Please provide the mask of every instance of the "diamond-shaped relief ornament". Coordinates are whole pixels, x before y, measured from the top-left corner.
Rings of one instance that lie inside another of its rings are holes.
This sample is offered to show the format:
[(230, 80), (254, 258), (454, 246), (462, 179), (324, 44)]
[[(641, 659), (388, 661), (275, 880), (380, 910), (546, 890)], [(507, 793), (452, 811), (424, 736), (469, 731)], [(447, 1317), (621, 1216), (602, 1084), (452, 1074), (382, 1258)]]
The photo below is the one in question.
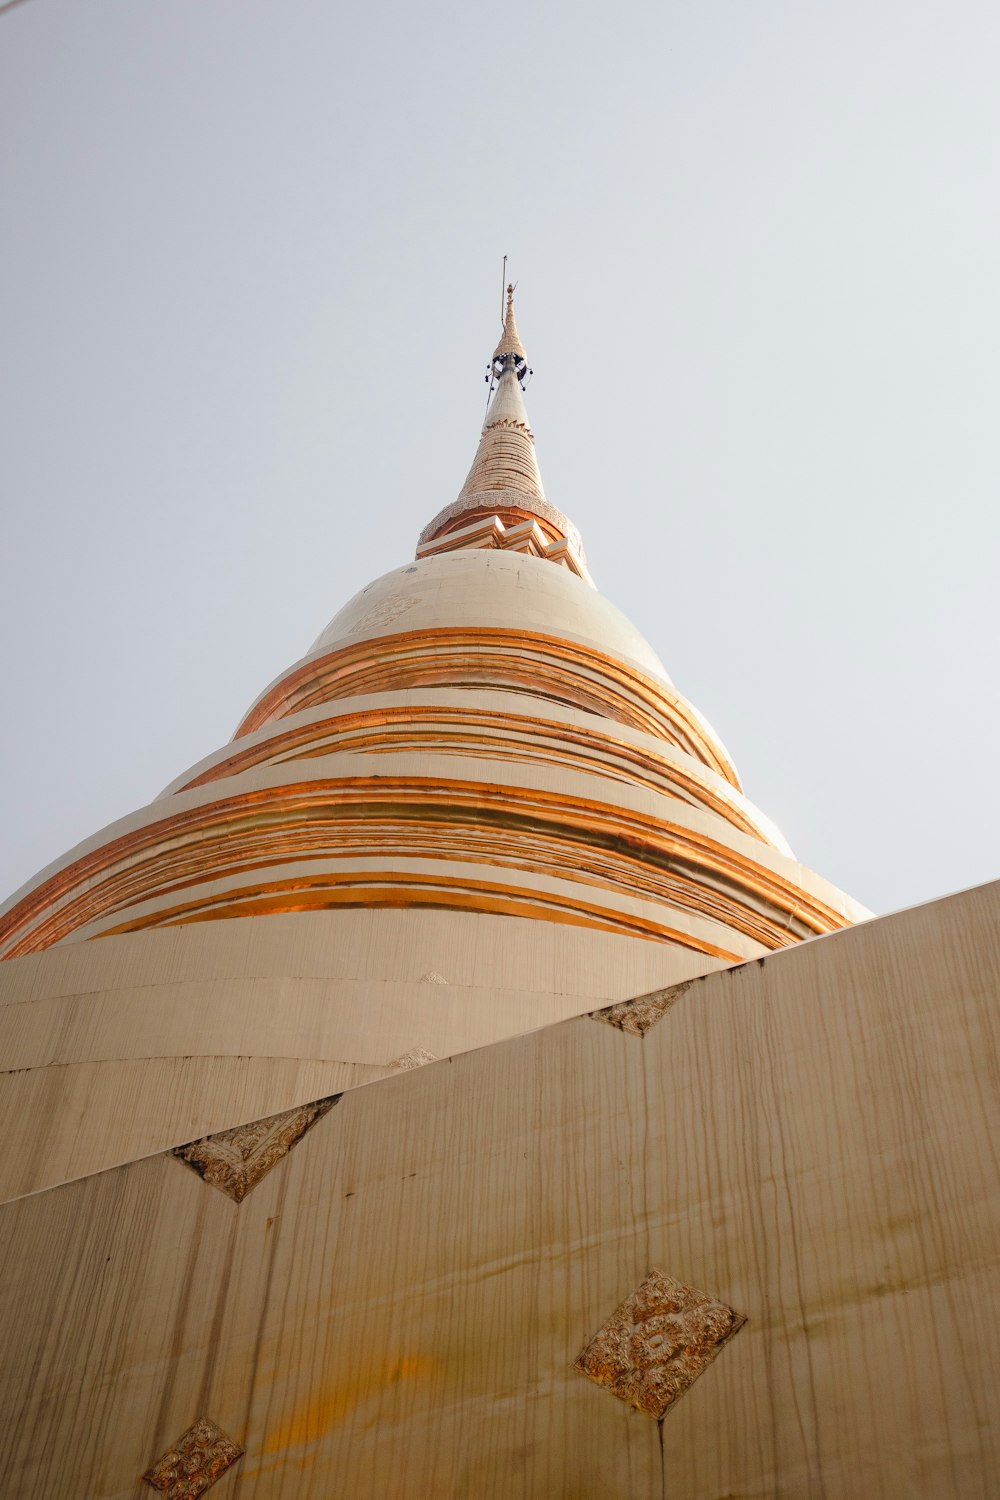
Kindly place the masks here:
[(745, 1316), (704, 1292), (696, 1290), (659, 1271), (654, 1269), (604, 1324), (576, 1360), (576, 1369), (639, 1411), (659, 1419), (688, 1388), (746, 1320)]
[(629, 1034), (641, 1037), (656, 1023), (690, 986), (690, 981), (640, 996), (591, 1012), (591, 1018)]
[(300, 1140), (309, 1129), (338, 1102), (342, 1095), (336, 1094), (287, 1111), (207, 1136), (175, 1148), (173, 1154), (192, 1168), (205, 1180), (239, 1203)]
[(436, 1060), (436, 1056), (422, 1047), (415, 1046), (391, 1062), (389, 1066), (391, 1071), (398, 1072), (414, 1070)]
[(195, 1500), (210, 1488), (245, 1451), (224, 1433), (209, 1418), (201, 1418), (142, 1477), (146, 1483), (167, 1496), (167, 1500)]

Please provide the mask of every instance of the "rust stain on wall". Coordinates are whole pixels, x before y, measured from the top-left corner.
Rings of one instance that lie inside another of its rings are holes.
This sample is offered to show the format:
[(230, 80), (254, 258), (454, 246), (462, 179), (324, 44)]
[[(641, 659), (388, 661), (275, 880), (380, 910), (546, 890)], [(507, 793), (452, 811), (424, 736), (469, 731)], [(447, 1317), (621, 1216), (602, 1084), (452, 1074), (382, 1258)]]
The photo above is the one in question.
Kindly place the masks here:
[(406, 1355), (391, 1363), (376, 1365), (360, 1371), (355, 1370), (343, 1381), (324, 1387), (313, 1393), (302, 1403), (289, 1411), (277, 1427), (266, 1437), (262, 1446), (262, 1455), (269, 1455), (315, 1441), (364, 1403), (402, 1381), (422, 1381), (432, 1374), (435, 1367), (432, 1361), (420, 1355)]

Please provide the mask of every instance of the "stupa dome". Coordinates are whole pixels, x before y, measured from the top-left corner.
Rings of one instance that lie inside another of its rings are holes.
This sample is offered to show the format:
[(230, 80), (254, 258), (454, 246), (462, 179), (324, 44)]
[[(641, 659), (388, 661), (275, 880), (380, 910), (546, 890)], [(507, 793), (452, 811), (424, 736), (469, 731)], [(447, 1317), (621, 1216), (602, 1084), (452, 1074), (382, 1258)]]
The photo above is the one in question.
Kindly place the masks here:
[(494, 390), (471, 470), (458, 498), (420, 533), (416, 558), (372, 581), (339, 610), (308, 651), (261, 694), (238, 726), (232, 742), (192, 767), (147, 807), (121, 820), (57, 861), (0, 910), (0, 956), (22, 956), (62, 943), (240, 918), (334, 916), (358, 909), (448, 911), (458, 928), (470, 918), (568, 926), (674, 950), (676, 970), (744, 959), (847, 924), (864, 913), (850, 900), (796, 863), (780, 832), (744, 795), (734, 764), (713, 729), (674, 687), (652, 645), (591, 582), (577, 529), (545, 496), (521, 389), (528, 370), (509, 291), (504, 330), (489, 367)]
[(327, 650), (346, 637), (377, 638), (403, 628), (409, 630), (463, 626), (474, 628), (512, 627), (577, 640), (625, 660), (670, 687), (670, 680), (656, 652), (631, 622), (613, 603), (568, 570), (552, 566), (548, 561), (520, 553), (497, 551), (459, 551), (421, 559), (393, 570), (365, 586), (335, 615), (309, 652)]

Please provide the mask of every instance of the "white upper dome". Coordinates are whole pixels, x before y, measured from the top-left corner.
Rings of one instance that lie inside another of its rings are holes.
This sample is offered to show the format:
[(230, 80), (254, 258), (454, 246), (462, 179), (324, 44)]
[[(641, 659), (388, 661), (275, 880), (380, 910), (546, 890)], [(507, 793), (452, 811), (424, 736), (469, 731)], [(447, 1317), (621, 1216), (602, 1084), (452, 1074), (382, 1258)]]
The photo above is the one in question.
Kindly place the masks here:
[(478, 549), (452, 552), (407, 564), (375, 580), (353, 597), (334, 617), (310, 649), (309, 655), (328, 650), (347, 637), (373, 638), (422, 628), (477, 627), (517, 629), (580, 641), (605, 653), (626, 659), (646, 675), (672, 686), (663, 664), (643, 636), (617, 607), (571, 572), (548, 561), (522, 553)]

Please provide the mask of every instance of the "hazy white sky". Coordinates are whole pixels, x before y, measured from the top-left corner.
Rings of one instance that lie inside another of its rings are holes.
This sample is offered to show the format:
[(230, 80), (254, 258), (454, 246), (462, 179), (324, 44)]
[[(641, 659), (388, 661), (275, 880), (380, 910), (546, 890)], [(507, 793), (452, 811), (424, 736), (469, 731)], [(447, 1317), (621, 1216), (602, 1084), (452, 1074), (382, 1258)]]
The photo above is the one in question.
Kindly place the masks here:
[(458, 492), (476, 445), (498, 317), (502, 253), (519, 280), (518, 321), (536, 376), (526, 393), (548, 496), (580, 525), (598, 586), (630, 614), (733, 752), (749, 795), (780, 823), (802, 861), (881, 912), (1000, 875), (1000, 805), (996, 787), (1000, 352), (1000, 9), (994, 0), (686, 0), (682, 3), (337, 5), (329, 0), (27, 0), (0, 14), (0, 389), (5, 685), (0, 770), (0, 897), (84, 837), (137, 806), (228, 737), (248, 704), (365, 581), (410, 558), (419, 527)]

